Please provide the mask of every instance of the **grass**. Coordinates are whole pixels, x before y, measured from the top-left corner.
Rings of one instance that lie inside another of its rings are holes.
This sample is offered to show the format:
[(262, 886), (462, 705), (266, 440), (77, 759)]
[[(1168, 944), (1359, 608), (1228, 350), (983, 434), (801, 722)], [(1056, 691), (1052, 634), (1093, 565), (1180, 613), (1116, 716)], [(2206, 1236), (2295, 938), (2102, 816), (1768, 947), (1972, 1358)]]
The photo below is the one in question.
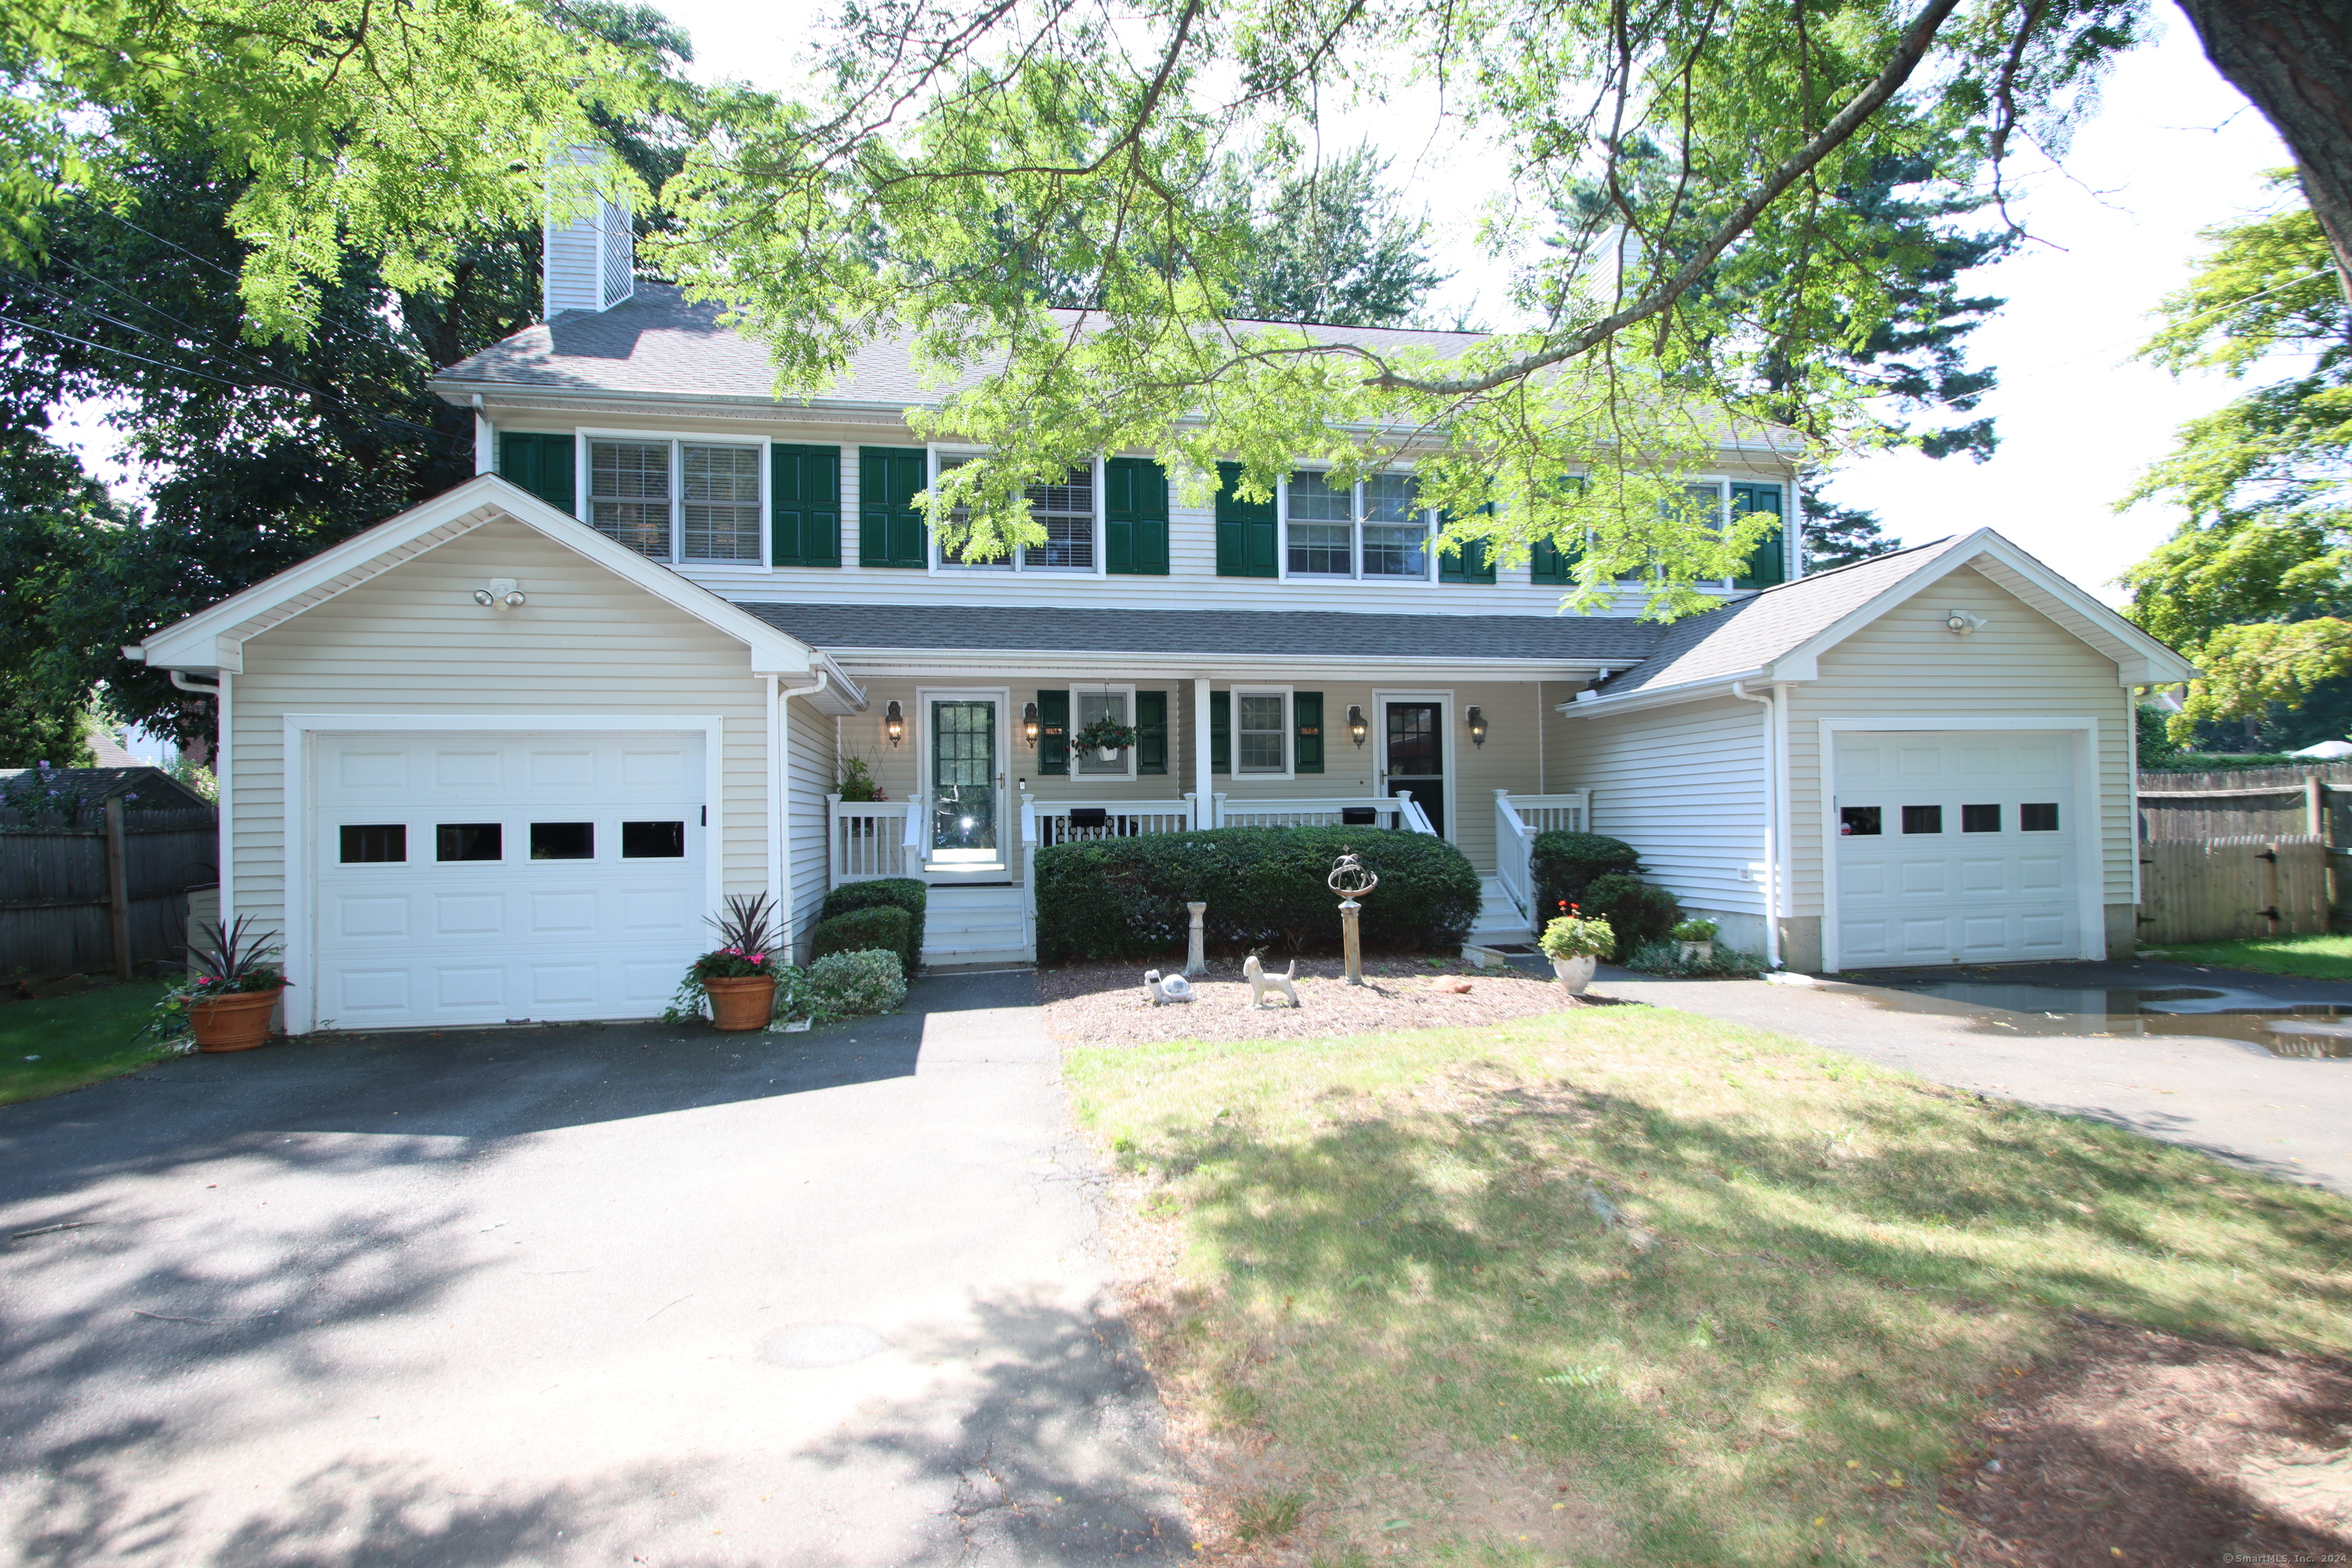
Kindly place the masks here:
[(2315, 934), (2288, 937), (2177, 944), (2139, 950), (2139, 958), (2326, 980), (2352, 980), (2352, 934)]
[[(2059, 1349), (2075, 1312), (2263, 1346), (2352, 1348), (2352, 1203), (2238, 1173), (2205, 1157), (2105, 1127), (1970, 1097), (1791, 1040), (1658, 1009), (1622, 1008), (1517, 1020), (1501, 1026), (1311, 1043), (1191, 1044), (1074, 1053), (1065, 1068), (1080, 1121), (1118, 1163), (1126, 1200), (1179, 1230), (1181, 1279), (1160, 1281), (1159, 1321), (1143, 1323), (1157, 1369), (1187, 1417), (1246, 1432), (1243, 1450), (1281, 1456), (1323, 1564), (1349, 1563), (1396, 1545), (1425, 1562), (1759, 1563), (1942, 1560), (1959, 1526), (1935, 1500), (1993, 1392), (2028, 1363)], [(1236, 1534), (1280, 1524), (1261, 1493), (1235, 1510)]]
[(137, 981), (50, 1000), (0, 1002), (0, 1105), (37, 1099), (131, 1072), (172, 1054), (161, 1048), (153, 1034), (140, 1035), (168, 984), (162, 981)]

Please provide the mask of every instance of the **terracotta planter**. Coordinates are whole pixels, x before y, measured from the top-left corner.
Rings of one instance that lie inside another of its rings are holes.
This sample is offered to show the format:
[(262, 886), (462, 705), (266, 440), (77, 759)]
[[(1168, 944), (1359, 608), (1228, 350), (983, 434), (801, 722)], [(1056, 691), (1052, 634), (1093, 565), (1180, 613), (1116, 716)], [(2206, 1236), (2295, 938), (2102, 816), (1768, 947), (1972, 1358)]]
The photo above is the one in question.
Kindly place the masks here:
[(747, 1031), (763, 1028), (771, 1019), (776, 981), (772, 977), (755, 976), (737, 978), (709, 978), (701, 982), (709, 1001), (714, 1027), (722, 1031)]
[(1595, 955), (1586, 954), (1570, 958), (1555, 958), (1550, 961), (1556, 976), (1572, 994), (1583, 994), (1592, 978), (1597, 963)]
[(267, 1042), (271, 1016), (283, 988), (274, 988), (265, 992), (232, 993), (211, 1000), (189, 1004), (187, 1010), (193, 1034), (200, 1052), (225, 1053), (256, 1048)]

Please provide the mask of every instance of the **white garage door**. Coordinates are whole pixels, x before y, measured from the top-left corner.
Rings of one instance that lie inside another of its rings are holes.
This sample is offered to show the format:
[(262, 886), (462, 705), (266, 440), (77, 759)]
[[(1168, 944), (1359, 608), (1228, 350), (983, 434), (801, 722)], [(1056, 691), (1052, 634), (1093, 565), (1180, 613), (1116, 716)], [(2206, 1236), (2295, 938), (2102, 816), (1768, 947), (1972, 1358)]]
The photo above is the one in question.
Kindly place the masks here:
[(2090, 826), (2075, 822), (2074, 737), (2071, 732), (1970, 732), (1840, 733), (1835, 739), (1835, 856), (1840, 967), (2018, 961), (2082, 956), (2077, 833)]
[(458, 734), (320, 735), (313, 750), (312, 916), (319, 1027), (362, 1028), (657, 1016), (706, 937), (703, 738), (699, 735)]

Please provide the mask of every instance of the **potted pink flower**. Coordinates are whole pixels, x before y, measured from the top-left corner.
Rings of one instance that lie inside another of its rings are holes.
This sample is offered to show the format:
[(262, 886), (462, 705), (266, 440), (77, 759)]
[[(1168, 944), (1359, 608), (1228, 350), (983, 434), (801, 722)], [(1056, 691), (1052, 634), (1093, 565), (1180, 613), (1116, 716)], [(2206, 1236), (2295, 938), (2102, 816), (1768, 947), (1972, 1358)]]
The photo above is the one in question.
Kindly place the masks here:
[(708, 921), (719, 931), (720, 945), (697, 958), (689, 973), (706, 993), (714, 1026), (721, 1031), (745, 1031), (761, 1028), (770, 1021), (776, 985), (772, 943), (772, 909), (765, 893), (752, 896), (730, 896), (724, 912)]

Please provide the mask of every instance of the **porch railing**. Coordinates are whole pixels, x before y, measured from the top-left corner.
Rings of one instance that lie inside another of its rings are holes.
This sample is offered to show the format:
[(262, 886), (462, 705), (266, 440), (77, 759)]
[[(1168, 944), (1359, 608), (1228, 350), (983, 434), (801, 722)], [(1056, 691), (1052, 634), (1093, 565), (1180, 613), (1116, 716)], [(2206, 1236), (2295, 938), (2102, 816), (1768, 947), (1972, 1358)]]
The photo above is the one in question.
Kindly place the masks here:
[(1153, 801), (1066, 801), (1037, 802), (1026, 794), (1023, 795), (1024, 843), (1044, 848), (1068, 842), (1132, 837), (1190, 831), (1193, 822), (1193, 807), (1191, 795), (1179, 799)]
[(1336, 797), (1275, 800), (1235, 800), (1222, 793), (1214, 796), (1214, 820), (1217, 826), (1293, 826), (1341, 825), (1343, 809), (1370, 808), (1374, 814), (1374, 826), (1431, 833), (1427, 818), (1405, 797)]
[(833, 886), (860, 880), (915, 876), (920, 873), (919, 818), (908, 802), (845, 802), (837, 795), (827, 795), (831, 827), (831, 881)]
[(1532, 928), (1538, 923), (1531, 868), (1532, 844), (1538, 834), (1552, 831), (1585, 831), (1589, 820), (1590, 791), (1557, 795), (1518, 795), (1499, 789), (1495, 792), (1497, 879), (1521, 918)]

